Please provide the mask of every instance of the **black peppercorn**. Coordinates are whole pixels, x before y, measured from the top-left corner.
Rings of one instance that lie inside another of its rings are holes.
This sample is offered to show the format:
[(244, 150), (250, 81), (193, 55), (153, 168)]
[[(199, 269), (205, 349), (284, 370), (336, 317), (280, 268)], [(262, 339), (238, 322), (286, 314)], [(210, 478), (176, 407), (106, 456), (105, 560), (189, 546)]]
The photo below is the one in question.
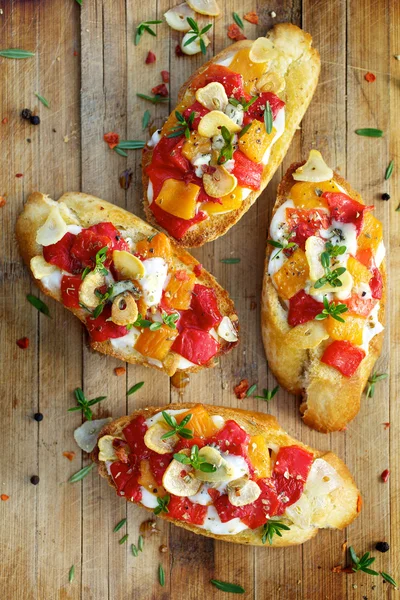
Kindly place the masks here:
[(35, 413), (34, 415), (34, 419), (38, 422), (42, 421), (44, 417), (43, 418), (43, 414), (39, 412), (40, 413)]
[(386, 542), (378, 542), (374, 548), (380, 552), (384, 553), (388, 551), (390, 547), (388, 543)]
[(35, 485), (39, 484), (40, 479), (39, 476), (35, 475), (30, 478), (30, 482), (34, 485)]
[(382, 200), (386, 201), (390, 200), (390, 195), (387, 193), (383, 193), (381, 197), (382, 199)]
[(22, 118), (28, 120), (30, 120), (32, 116), (32, 111), (29, 109), (26, 108), (22, 110), (21, 115)]
[(31, 116), (30, 121), (31, 124), (34, 125), (38, 125), (40, 124), (40, 120), (39, 116)]

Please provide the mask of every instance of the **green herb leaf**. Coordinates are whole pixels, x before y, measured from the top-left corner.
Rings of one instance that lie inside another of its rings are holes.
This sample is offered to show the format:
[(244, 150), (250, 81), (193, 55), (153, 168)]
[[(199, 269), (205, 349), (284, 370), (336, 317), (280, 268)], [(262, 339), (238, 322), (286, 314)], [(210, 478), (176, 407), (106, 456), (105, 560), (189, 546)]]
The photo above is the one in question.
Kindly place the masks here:
[(239, 15), (235, 12), (233, 12), (233, 15), (232, 15), (235, 22), (243, 31), (244, 29), (244, 24), (242, 20)]
[(385, 180), (388, 180), (391, 176), (393, 172), (394, 166), (394, 160), (391, 160), (386, 170), (385, 175)]
[(380, 574), (374, 570), (367, 568), (375, 561), (375, 557), (370, 557), (370, 553), (367, 552), (360, 558), (357, 556), (352, 546), (349, 546), (349, 553), (352, 561), (355, 566), (353, 567), (353, 571), (357, 572), (358, 571), (362, 571), (366, 573), (372, 575), (377, 576)]
[(239, 138), (247, 132), (251, 126), (252, 123), (248, 123), (248, 124), (244, 126), (240, 132), (239, 131), (238, 136)]
[(123, 150), (117, 146), (114, 149), (115, 152), (121, 156), (126, 157), (129, 155)]
[(176, 434), (187, 439), (193, 439), (193, 431), (185, 426), (190, 420), (192, 418), (192, 414), (189, 414), (178, 424), (174, 416), (169, 414), (165, 411), (162, 412), (163, 417), (166, 422), (172, 429), (160, 437), (162, 440), (171, 437)]
[(221, 259), (220, 262), (226, 264), (236, 264), (241, 262), (241, 259), (239, 258), (224, 258), (226, 259)]
[(386, 379), (389, 375), (386, 373), (381, 374), (373, 373), (368, 380), (368, 381), (366, 389), (366, 396), (371, 398), (374, 396), (375, 390), (375, 384), (380, 381)]
[(36, 91), (35, 95), (39, 100), (45, 107), (50, 108), (49, 102), (42, 96), (38, 93)]
[(142, 535), (139, 535), (138, 542), (138, 548), (142, 553), (144, 546), (144, 539)]
[(125, 534), (119, 541), (120, 546), (121, 545), (123, 544), (128, 540), (129, 534)]
[(396, 582), (390, 575), (386, 573), (381, 571), (380, 573), (384, 580), (385, 580), (392, 585), (397, 588), (398, 586)]
[(88, 473), (92, 470), (95, 465), (95, 463), (86, 466), (79, 471), (72, 475), (68, 481), (71, 483), (73, 483), (77, 482), (81, 480), (88, 475)]
[(124, 141), (120, 141), (117, 147), (121, 149), (127, 150), (132, 149), (130, 150), (137, 149), (141, 149), (145, 146), (146, 142), (141, 140), (128, 140)]
[(136, 94), (138, 97), (153, 103), (154, 104), (165, 102), (167, 102), (168, 100), (169, 99), (158, 94), (153, 96), (150, 96), (139, 93)]
[(169, 512), (168, 507), (168, 505), (170, 501), (170, 495), (168, 494), (163, 497), (164, 498), (156, 497), (158, 506), (153, 511), (156, 516), (162, 512), (168, 513)]
[(50, 314), (49, 309), (45, 303), (42, 300), (35, 296), (31, 294), (27, 294), (27, 300), (40, 312), (46, 316), (50, 317)]
[(156, 36), (156, 33), (148, 26), (151, 25), (155, 25), (160, 24), (163, 22), (160, 20), (156, 20), (152, 21), (146, 21), (142, 22), (137, 26), (135, 34), (135, 42), (134, 40), (135, 45), (138, 45), (143, 34), (145, 30), (146, 31), (153, 36)]
[(206, 53), (206, 46), (202, 36), (206, 34), (211, 28), (213, 24), (209, 24), (200, 30), (200, 29), (197, 23), (193, 18), (187, 17), (187, 21), (191, 28), (186, 34), (194, 34), (190, 38), (189, 37), (183, 46), (187, 46), (193, 42), (197, 39), (199, 39), (199, 43), (202, 54), (205, 55)]
[(199, 449), (197, 445), (193, 445), (190, 456), (186, 456), (186, 454), (181, 453), (177, 453), (173, 455), (174, 459), (183, 464), (192, 466), (194, 469), (199, 470), (203, 472), (216, 472), (216, 466), (212, 464), (207, 462), (205, 458), (199, 455)]
[(283, 523), (278, 521), (270, 520), (264, 525), (263, 529), (262, 542), (264, 545), (267, 541), (271, 546), (273, 542), (273, 536), (276, 535), (282, 537), (281, 530), (290, 530), (290, 527)]
[(361, 136), (372, 137), (379, 138), (377, 137), (382, 137), (384, 132), (382, 130), (373, 128), (361, 128), (361, 129), (354, 130), (356, 134)]
[(340, 322), (345, 323), (345, 321), (340, 315), (348, 311), (348, 307), (344, 304), (336, 304), (333, 300), (330, 304), (325, 295), (323, 299), (324, 308), (320, 314), (316, 315), (315, 320), (324, 320), (330, 316), (336, 320)]
[(126, 524), (127, 520), (128, 519), (124, 518), (119, 522), (118, 522), (116, 526), (114, 527), (113, 531), (114, 533), (117, 532)]
[(246, 393), (246, 397), (248, 397), (252, 395), (256, 390), (257, 386), (256, 384), (252, 384), (254, 385), (250, 386)]
[(83, 281), (87, 275), (91, 272), (91, 268), (88, 266), (86, 268), (85, 266), (84, 272), (83, 270), (81, 277)]
[(160, 563), (158, 570), (158, 574), (159, 580), (160, 585), (163, 586), (165, 585), (165, 574), (164, 569)]
[(263, 391), (263, 395), (261, 396), (254, 396), (254, 398), (261, 399), (266, 401), (270, 401), (276, 394), (279, 389), (279, 385), (277, 385), (272, 391), (268, 391), (270, 390), (264, 388)]
[(133, 544), (131, 544), (131, 551), (133, 555), (133, 556), (137, 557), (138, 555), (138, 551), (137, 547)]
[(178, 137), (184, 135), (188, 140), (190, 137), (191, 129), (195, 116), (195, 111), (191, 112), (187, 120), (185, 118), (183, 114), (176, 110), (175, 115), (179, 124), (179, 125), (172, 127), (171, 132), (165, 137), (171, 138)]
[(69, 571), (69, 578), (68, 576), (69, 583), (72, 583), (74, 579), (75, 571), (75, 567), (76, 566), (72, 565)]
[(269, 101), (267, 101), (266, 104), (264, 112), (264, 122), (267, 134), (269, 134), (272, 132), (273, 124), (273, 117), (271, 107)]
[(5, 58), (16, 59), (24, 59), (29, 58), (35, 56), (35, 52), (26, 51), (22, 49), (11, 48), (9, 49), (0, 50), (0, 56)]
[(151, 115), (151, 114), (149, 110), (146, 110), (143, 115), (142, 122), (142, 131), (144, 131), (148, 126), (150, 121)]
[(176, 329), (176, 323), (179, 319), (180, 318), (180, 314), (178, 313), (174, 313), (168, 314), (164, 312), (162, 314), (162, 318), (165, 325), (166, 325), (172, 329)]
[(149, 328), (151, 331), (155, 331), (159, 330), (162, 326), (162, 322), (155, 321), (154, 323), (153, 321), (149, 327)]
[(141, 388), (144, 384), (144, 382), (143, 381), (134, 385), (128, 390), (126, 395), (130, 395), (133, 394)]
[(234, 148), (233, 146), (234, 134), (231, 134), (225, 126), (221, 126), (221, 134), (224, 141), (224, 144), (221, 149), (218, 158), (218, 164), (223, 164), (229, 160), (231, 160), (233, 156)]
[(210, 579), (210, 583), (220, 590), (224, 592), (240, 594), (244, 594), (245, 590), (242, 586), (235, 584), (214, 579)]

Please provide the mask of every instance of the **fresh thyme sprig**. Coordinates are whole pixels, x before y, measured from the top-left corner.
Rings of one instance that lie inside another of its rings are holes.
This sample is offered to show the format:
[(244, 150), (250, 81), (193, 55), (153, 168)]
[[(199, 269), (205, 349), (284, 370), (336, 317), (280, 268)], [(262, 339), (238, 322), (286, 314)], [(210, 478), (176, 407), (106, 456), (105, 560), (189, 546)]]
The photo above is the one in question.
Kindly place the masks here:
[(171, 328), (172, 329), (176, 329), (176, 323), (179, 319), (180, 318), (180, 314), (176, 312), (169, 314), (165, 313), (167, 312), (162, 312), (162, 317), (164, 324)]
[(99, 273), (103, 275), (107, 275), (108, 274), (108, 270), (104, 265), (105, 261), (107, 260), (107, 256), (108, 246), (105, 246), (99, 250), (96, 254), (95, 261), (95, 270), (99, 272)]
[(169, 414), (165, 411), (162, 412), (163, 417), (166, 422), (171, 428), (171, 430), (164, 434), (160, 439), (167, 439), (173, 435), (177, 434), (186, 439), (193, 439), (193, 431), (190, 429), (185, 427), (192, 417), (192, 414), (189, 414), (178, 424), (174, 416)]
[(67, 410), (70, 412), (82, 410), (84, 415), (87, 420), (92, 420), (93, 415), (90, 407), (98, 403), (107, 398), (106, 396), (97, 397), (91, 400), (87, 400), (81, 388), (77, 388), (74, 390), (74, 394), (77, 401), (77, 406), (72, 407)]
[(336, 320), (345, 324), (345, 320), (339, 315), (348, 311), (348, 307), (344, 304), (337, 304), (334, 302), (329, 303), (325, 295), (323, 299), (324, 308), (320, 314), (316, 315), (315, 320), (324, 320), (330, 316)]
[(248, 101), (243, 97), (239, 100), (232, 98), (229, 99), (229, 103), (236, 107), (238, 106), (242, 106), (244, 112), (247, 111), (250, 106), (258, 99), (258, 98), (257, 94)]
[(174, 459), (183, 464), (192, 466), (194, 469), (199, 470), (203, 472), (212, 472), (216, 471), (216, 466), (212, 464), (207, 462), (205, 458), (199, 455), (199, 449), (197, 445), (193, 445), (191, 449), (190, 457), (182, 453), (177, 453), (173, 455)]
[(326, 242), (325, 247), (327, 253), (328, 253), (330, 257), (335, 258), (340, 255), (342, 255), (346, 252), (347, 248), (345, 245), (335, 245), (330, 242)]
[(273, 536), (276, 535), (282, 537), (281, 530), (290, 530), (290, 527), (283, 523), (279, 521), (269, 520), (263, 527), (262, 543), (264, 544), (268, 541), (271, 546), (273, 541)]
[(233, 12), (232, 15), (235, 22), (238, 26), (240, 28), (243, 30), (244, 30), (244, 24), (242, 20), (238, 14), (239, 13)]
[(371, 575), (378, 576), (379, 574), (378, 572), (371, 569), (368, 567), (376, 560), (375, 557), (370, 557), (370, 553), (367, 552), (360, 558), (357, 556), (352, 546), (350, 546), (349, 551), (351, 559), (354, 565), (352, 568), (354, 572), (361, 571)]
[(205, 55), (206, 53), (206, 46), (202, 37), (206, 33), (212, 28), (212, 24), (209, 24), (200, 30), (199, 26), (195, 20), (191, 17), (187, 17), (187, 21), (191, 28), (186, 35), (193, 34), (185, 43), (184, 46), (187, 46), (199, 38), (199, 43), (202, 54)]
[(270, 391), (270, 390), (264, 388), (263, 391), (263, 395), (258, 395), (254, 396), (254, 398), (261, 399), (265, 401), (270, 401), (276, 394), (279, 389), (279, 385), (274, 388), (274, 389)]
[(157, 94), (152, 96), (144, 95), (146, 94), (137, 93), (136, 95), (140, 98), (148, 101), (154, 104), (165, 102), (167, 102), (168, 98), (159, 94)]
[(277, 253), (275, 254), (273, 258), (277, 259), (280, 254), (284, 249), (288, 249), (292, 248), (296, 246), (296, 243), (288, 241), (290, 240), (290, 239), (294, 234), (294, 232), (290, 232), (287, 236), (282, 239), (282, 242), (276, 241), (272, 239), (267, 240), (267, 243), (275, 248), (279, 249)]
[(386, 379), (389, 375), (386, 373), (381, 374), (373, 373), (368, 380), (366, 388), (366, 396), (371, 398), (374, 396), (375, 388), (375, 384), (380, 381)]
[(160, 24), (163, 22), (160, 20), (155, 20), (151, 21), (146, 21), (142, 22), (137, 26), (135, 36), (135, 45), (138, 45), (142, 36), (145, 31), (151, 35), (155, 37), (157, 35), (150, 26), (151, 25), (155, 25)]
[(170, 501), (170, 495), (168, 494), (163, 497), (164, 498), (157, 497), (157, 500), (158, 506), (154, 508), (154, 514), (157, 515), (163, 512), (167, 513), (169, 512), (168, 505)]
[[(342, 287), (342, 282), (339, 278), (346, 271), (346, 267), (339, 267), (331, 271), (331, 256), (336, 256), (340, 254), (343, 254), (345, 250), (342, 253), (341, 249), (347, 247), (343, 246), (342, 247), (334, 246), (328, 242), (326, 245), (326, 247), (329, 243), (332, 247), (323, 252), (322, 253), (320, 259), (325, 272), (325, 275), (317, 280), (314, 284), (314, 288), (318, 289), (327, 283), (334, 287)], [(337, 252), (338, 254), (331, 254), (332, 252)]]
[(225, 126), (221, 126), (221, 134), (224, 141), (224, 144), (220, 151), (218, 159), (218, 164), (223, 164), (228, 161), (232, 159), (234, 150), (233, 144), (234, 134), (230, 134), (229, 130)]
[(178, 125), (174, 126), (171, 130), (171, 132), (165, 137), (170, 138), (178, 137), (184, 135), (188, 140), (190, 137), (191, 129), (195, 116), (195, 111), (191, 112), (187, 120), (185, 118), (182, 113), (176, 110), (175, 115), (178, 121)]

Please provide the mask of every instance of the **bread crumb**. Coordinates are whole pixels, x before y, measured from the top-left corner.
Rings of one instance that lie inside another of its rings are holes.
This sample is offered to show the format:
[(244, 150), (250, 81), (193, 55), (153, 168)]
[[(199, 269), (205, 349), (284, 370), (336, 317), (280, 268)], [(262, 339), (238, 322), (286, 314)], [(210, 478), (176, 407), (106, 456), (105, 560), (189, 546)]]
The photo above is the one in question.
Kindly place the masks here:
[(270, 18), (275, 18), (277, 16), (275, 11), (271, 11), (270, 16), (272, 17)]

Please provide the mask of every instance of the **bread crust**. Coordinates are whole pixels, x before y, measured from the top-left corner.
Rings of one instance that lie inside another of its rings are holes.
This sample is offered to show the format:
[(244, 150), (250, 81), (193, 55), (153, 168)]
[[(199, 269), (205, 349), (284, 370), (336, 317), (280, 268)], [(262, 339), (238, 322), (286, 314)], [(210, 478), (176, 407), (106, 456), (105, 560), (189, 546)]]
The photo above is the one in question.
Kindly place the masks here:
[[(320, 69), (320, 59), (318, 51), (312, 47), (312, 37), (293, 24), (287, 23), (276, 24), (266, 35), (279, 44), (288, 53), (297, 51), (301, 55), (290, 64), (285, 76), (286, 87), (284, 91), (280, 96), (285, 102), (285, 116), (286, 122), (285, 131), (272, 147), (270, 158), (263, 172), (260, 190), (251, 192), (247, 198), (243, 201), (241, 207), (228, 213), (220, 215), (213, 215), (192, 227), (181, 240), (177, 240), (177, 244), (183, 247), (197, 247), (213, 240), (226, 233), (249, 209), (266, 187), (283, 159), (288, 149), (295, 132), (307, 109), (317, 85)], [(178, 94), (178, 110), (193, 101), (194, 95), (189, 88), (196, 77), (207, 69), (212, 64), (225, 59), (231, 54), (245, 48), (250, 48), (253, 40), (243, 40), (228, 47), (198, 69), (181, 88)], [(142, 172), (144, 203), (144, 208), (147, 220), (155, 226), (160, 227), (156, 221), (150, 208), (147, 193), (149, 179), (144, 169), (151, 163), (153, 151), (146, 146), (143, 151)]]
[[(294, 394), (303, 396), (300, 411), (306, 424), (319, 432), (326, 433), (343, 429), (359, 413), (362, 394), (374, 365), (381, 352), (383, 341), (383, 331), (375, 336), (370, 342), (368, 355), (364, 358), (355, 374), (350, 378), (343, 376), (338, 370), (319, 362), (325, 347), (324, 342), (312, 350), (296, 349), (288, 344), (286, 337), (291, 328), (287, 322), (287, 314), (281, 306), (278, 294), (268, 273), (268, 263), (272, 248), (268, 245), (266, 254), (262, 292), (261, 325), (263, 342), (269, 366), (277, 379), (279, 384)], [(291, 165), (278, 187), (277, 197), (272, 216), (286, 200), (290, 189), (295, 182), (292, 175), (299, 166), (303, 165), (305, 161)], [(379, 321), (385, 325), (386, 279), (385, 261), (380, 268), (383, 280), (383, 294), (380, 302)], [(364, 204), (360, 195), (352, 189), (348, 182), (334, 172), (334, 178), (350, 197), (359, 202)]]
[[(117, 228), (125, 230), (130, 237), (135, 240), (139, 233), (141, 238), (159, 233), (154, 228), (133, 214), (108, 202), (88, 194), (77, 192), (68, 192), (59, 198), (59, 202), (63, 202), (71, 212), (71, 224), (73, 219), (83, 228), (102, 222), (108, 221), (114, 224)], [(36, 234), (38, 229), (46, 220), (51, 207), (56, 203), (47, 196), (39, 192), (34, 192), (29, 197), (23, 211), (18, 218), (16, 226), (16, 235), (21, 255), (26, 265), (30, 268), (30, 260), (35, 256), (42, 254), (42, 246), (36, 243)], [(172, 358), (166, 362), (164, 368), (147, 363), (140, 355), (134, 356), (121, 349), (114, 348), (109, 340), (102, 342), (90, 342), (90, 346), (95, 350), (133, 364), (140, 364), (166, 372), (170, 377), (177, 371), (176, 362)], [(203, 268), (197, 278), (199, 282), (213, 288), (216, 294), (219, 308), (223, 316), (232, 316), (237, 319), (234, 304), (227, 292), (218, 283), (214, 277)], [(181, 268), (185, 268), (189, 260), (192, 265), (200, 264), (189, 253), (180, 247), (170, 237), (172, 252), (172, 258), (173, 262), (182, 261)], [(202, 366), (194, 366), (184, 371), (196, 372), (204, 368), (215, 366), (220, 355), (234, 347), (238, 342), (223, 346), (218, 355)], [(60, 302), (62, 297), (59, 292), (53, 292), (48, 289), (38, 280), (33, 279), (43, 293)], [(82, 311), (66, 307), (84, 324), (85, 317)]]
[[(336, 499), (337, 507), (328, 526), (340, 529), (347, 527), (358, 515), (359, 501), (360, 495), (355, 483), (346, 465), (334, 453), (316, 450), (296, 440), (287, 434), (279, 425), (276, 419), (271, 415), (232, 408), (203, 405), (211, 415), (221, 415), (225, 420), (233, 419), (251, 435), (261, 434), (266, 436), (268, 442), (282, 446), (297, 445), (313, 453), (315, 458), (322, 458), (334, 467), (344, 483), (340, 498)], [(234, 543), (257, 546), (262, 546), (262, 528), (247, 530), (234, 535), (216, 535), (200, 527), (171, 518), (162, 513), (160, 517), (188, 530), (194, 533), (220, 540)], [(142, 414), (146, 419), (163, 410), (173, 409), (189, 409), (195, 407), (193, 402), (183, 404), (170, 404), (164, 407), (150, 407), (137, 410), (129, 416), (120, 417), (103, 428), (99, 435), (98, 439), (104, 435), (121, 435), (122, 430), (134, 419)], [(272, 547), (281, 547), (301, 544), (315, 536), (319, 528), (302, 529), (292, 524), (289, 531), (282, 531), (282, 537), (274, 536)], [(91, 455), (93, 461), (97, 464), (99, 474), (108, 481), (109, 485), (115, 489), (115, 485), (112, 478), (108, 473), (105, 463), (98, 460), (98, 449), (97, 445)], [(140, 505), (152, 514), (153, 510)], [(127, 502), (131, 502), (130, 498), (125, 498)]]

